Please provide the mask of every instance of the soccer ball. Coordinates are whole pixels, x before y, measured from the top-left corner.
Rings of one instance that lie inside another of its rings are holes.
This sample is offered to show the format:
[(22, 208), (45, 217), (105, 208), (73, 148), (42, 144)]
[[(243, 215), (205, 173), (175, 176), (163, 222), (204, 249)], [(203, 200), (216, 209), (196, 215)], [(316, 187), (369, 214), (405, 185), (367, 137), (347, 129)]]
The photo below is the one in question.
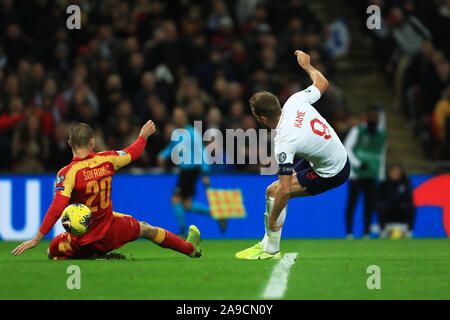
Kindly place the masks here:
[(82, 204), (71, 204), (65, 208), (61, 216), (61, 222), (66, 231), (74, 235), (81, 235), (88, 231), (93, 221), (93, 216), (89, 208)]

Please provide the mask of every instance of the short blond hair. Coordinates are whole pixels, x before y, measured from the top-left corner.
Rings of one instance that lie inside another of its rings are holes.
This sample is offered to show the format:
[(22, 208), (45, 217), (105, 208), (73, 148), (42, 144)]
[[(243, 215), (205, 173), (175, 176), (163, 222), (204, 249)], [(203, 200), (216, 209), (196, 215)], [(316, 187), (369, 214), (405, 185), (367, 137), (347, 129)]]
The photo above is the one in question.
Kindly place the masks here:
[(82, 123), (77, 123), (70, 128), (69, 133), (69, 141), (70, 141), (72, 145), (72, 149), (85, 148), (89, 146), (90, 139), (94, 138), (94, 134), (92, 129), (88, 124)]
[(250, 98), (249, 102), (253, 113), (258, 116), (265, 116), (266, 118), (273, 119), (277, 117), (281, 114), (281, 108), (280, 103), (277, 97), (273, 94), (267, 91), (263, 91), (256, 93)]

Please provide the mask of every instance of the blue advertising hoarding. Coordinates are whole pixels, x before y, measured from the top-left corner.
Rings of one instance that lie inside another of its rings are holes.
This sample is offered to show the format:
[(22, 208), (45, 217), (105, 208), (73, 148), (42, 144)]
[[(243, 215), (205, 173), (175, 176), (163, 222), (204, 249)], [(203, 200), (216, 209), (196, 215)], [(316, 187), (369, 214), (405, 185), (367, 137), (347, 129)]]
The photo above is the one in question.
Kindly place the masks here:
[[(32, 238), (38, 229), (52, 200), (55, 175), (0, 175), (0, 240), (20, 240)], [(113, 211), (132, 215), (139, 220), (177, 232), (178, 228), (174, 214), (171, 209), (170, 200), (176, 181), (176, 175), (169, 174), (159, 175), (145, 175), (119, 174), (113, 178), (112, 197)], [(261, 238), (264, 232), (265, 193), (266, 187), (275, 180), (277, 176), (267, 176), (247, 174), (229, 174), (225, 175), (212, 175), (211, 180), (212, 188), (241, 189), (247, 214), (245, 219), (230, 219), (226, 233), (221, 233), (217, 222), (209, 217), (188, 213), (187, 222), (198, 226), (204, 238)], [(293, 199), (289, 201), (286, 221), (283, 230), (283, 238), (345, 238), (345, 210), (348, 185), (345, 185), (317, 196)], [(437, 176), (420, 175), (411, 177), (412, 185), (420, 192), (415, 203), (424, 204), (417, 208), (417, 214), (414, 237), (448, 237), (445, 228), (446, 222), (445, 204), (447, 200), (426, 200), (442, 188), (442, 184), (450, 180), (447, 175)], [(361, 236), (363, 227), (362, 206), (361, 198), (356, 208), (354, 229), (356, 237)], [(199, 181), (195, 200), (207, 203), (205, 190)], [(46, 237), (48, 240), (64, 230), (59, 222)], [(416, 188), (423, 185), (427, 188)]]

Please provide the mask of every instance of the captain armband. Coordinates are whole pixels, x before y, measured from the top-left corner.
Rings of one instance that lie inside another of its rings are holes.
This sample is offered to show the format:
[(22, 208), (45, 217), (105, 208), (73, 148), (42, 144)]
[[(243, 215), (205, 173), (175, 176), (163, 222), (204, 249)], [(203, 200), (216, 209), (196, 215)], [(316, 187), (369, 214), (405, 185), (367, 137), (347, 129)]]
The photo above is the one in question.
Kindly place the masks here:
[(294, 170), (294, 164), (289, 163), (287, 164), (279, 164), (279, 168), (278, 175), (292, 175)]

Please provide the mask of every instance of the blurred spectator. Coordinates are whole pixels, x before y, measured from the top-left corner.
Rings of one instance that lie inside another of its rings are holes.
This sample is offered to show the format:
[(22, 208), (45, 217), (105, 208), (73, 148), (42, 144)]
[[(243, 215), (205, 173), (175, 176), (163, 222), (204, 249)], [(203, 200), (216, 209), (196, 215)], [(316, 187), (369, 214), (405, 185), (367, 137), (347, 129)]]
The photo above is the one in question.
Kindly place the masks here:
[(356, 206), (360, 191), (362, 191), (364, 196), (364, 237), (368, 238), (370, 233), (370, 228), (372, 220), (372, 215), (375, 208), (375, 201), (377, 181), (384, 179), (384, 173), (386, 150), (386, 132), (385, 127), (384, 112), (379, 112), (379, 107), (372, 106), (367, 109), (366, 121), (351, 129), (346, 138), (344, 144), (347, 150), (351, 166), (351, 172), (349, 180), (349, 192), (346, 213), (346, 230), (348, 238), (352, 238), (353, 232), (353, 223), (354, 211)]
[(438, 101), (434, 110), (432, 114), (432, 128), (434, 135), (435, 139), (436, 139), (440, 157), (444, 159), (450, 159), (449, 155), (450, 153), (448, 150), (448, 144), (450, 137), (449, 133), (450, 131), (449, 125), (450, 121), (450, 83), (444, 92), (443, 97)]
[(435, 133), (437, 139), (442, 141), (445, 136), (446, 132), (446, 121), (450, 114), (450, 85), (448, 85), (446, 89), (442, 98), (437, 103), (433, 112), (433, 116)]
[[(440, 152), (442, 145), (442, 140), (435, 137), (444, 135), (438, 129), (433, 113), (438, 102), (450, 81), (450, 45), (448, 41), (448, 35), (450, 31), (450, 21), (449, 14), (450, 2), (446, 0), (439, 1), (387, 0), (370, 0), (359, 4), (359, 10), (366, 10), (367, 5), (378, 5), (381, 9), (382, 14), (381, 29), (372, 29), (372, 37), (375, 56), (381, 63), (389, 81), (393, 81), (396, 106), (404, 110), (417, 137), (424, 147), (425, 153), (431, 158), (446, 158), (445, 152)], [(440, 119), (441, 129), (445, 120)], [(364, 19), (364, 29), (366, 30)]]
[(340, 18), (335, 21), (330, 25), (328, 26), (327, 31), (328, 36), (326, 44), (326, 50), (329, 55), (333, 57), (338, 57), (346, 55), (350, 47), (351, 40), (350, 37), (350, 33), (347, 27), (346, 22), (344, 18)]
[(20, 60), (25, 57), (30, 51), (30, 44), (24, 35), (20, 26), (16, 23), (12, 23), (6, 27), (6, 31), (4, 35), (5, 36), (2, 45), (4, 49), (5, 53), (8, 58), (8, 65), (13, 68), (16, 68)]
[(48, 141), (45, 136), (38, 117), (37, 115), (28, 116), (26, 123), (15, 130), (12, 142), (12, 151), (13, 171), (19, 173), (24, 173), (28, 172), (39, 173), (44, 171), (45, 167), (44, 162), (48, 155)]
[[(29, 105), (36, 108), (47, 108), (49, 112), (52, 112), (55, 122), (60, 121), (68, 116), (69, 108), (64, 98), (63, 94), (58, 92), (58, 86), (56, 80), (53, 78), (47, 78), (44, 82), (43, 87), (41, 91), (36, 92)], [(45, 104), (49, 104), (48, 107), (44, 106)]]
[[(334, 63), (324, 48), (323, 27), (305, 0), (270, 1), (178, 0), (170, 1), (152, 0), (126, 2), (115, 0), (95, 1), (79, 0), (82, 11), (82, 30), (68, 31), (65, 26), (67, 1), (32, 1), (25, 7), (21, 1), (0, 0), (0, 169), (28, 170), (17, 161), (20, 153), (30, 160), (29, 171), (52, 170), (66, 160), (63, 131), (71, 122), (80, 121), (90, 124), (96, 133), (96, 150), (122, 148), (136, 133), (136, 128), (151, 117), (157, 125), (157, 132), (150, 140), (142, 160), (134, 165), (147, 168), (157, 166), (156, 154), (169, 142), (173, 126), (169, 121), (175, 107), (181, 107), (188, 113), (189, 121), (203, 120), (203, 130), (217, 128), (223, 133), (226, 128), (258, 128), (247, 107), (248, 97), (257, 90), (269, 90), (285, 101), (288, 96), (308, 85), (307, 76), (297, 67), (292, 50), (301, 48), (309, 52), (313, 61), (330, 78)], [(341, 112), (344, 97), (336, 85), (323, 99), (327, 103), (316, 106), (331, 120), (339, 116), (339, 121), (345, 122), (346, 113)], [(445, 79), (445, 67), (436, 56), (435, 65), (441, 65), (439, 75)], [(239, 170), (257, 170), (257, 165), (239, 165)], [(243, 150), (247, 157), (258, 150)], [(54, 150), (60, 150), (57, 158)]]
[[(434, 105), (439, 94), (439, 89), (437, 76), (433, 62), (433, 56), (435, 55), (436, 51), (432, 42), (430, 41), (425, 41), (422, 46), (421, 51), (416, 54), (410, 64), (406, 74), (406, 79), (405, 86), (407, 103), (406, 101), (407, 114), (411, 120), (414, 126), (418, 126), (423, 116), (430, 112), (424, 108), (429, 108)], [(416, 98), (420, 95), (420, 101)]]
[(54, 135), (50, 138), (49, 147), (49, 156), (46, 162), (46, 169), (53, 171), (58, 170), (70, 163), (73, 157), (72, 151), (68, 144), (68, 139), (69, 125), (65, 123), (60, 122), (55, 125)]
[(414, 226), (415, 218), (415, 209), (412, 194), (412, 187), (410, 182), (402, 167), (398, 165), (393, 165), (388, 168), (386, 180), (381, 183), (378, 189), (377, 202), (377, 206), (380, 220), (381, 234), (381, 238), (389, 237), (395, 229), (401, 230), (404, 236), (411, 238)]
[(229, 116), (227, 117), (225, 121), (226, 123), (226, 127), (232, 129), (237, 129), (240, 127), (240, 123), (242, 120), (242, 118), (245, 114), (244, 106), (242, 102), (239, 100), (234, 100), (231, 105), (231, 108), (229, 112)]
[(100, 116), (101, 119), (106, 119), (115, 109), (118, 103), (123, 99), (122, 86), (122, 80), (118, 74), (112, 73), (107, 77), (104, 91), (102, 97), (100, 97), (100, 103), (101, 107)]
[(10, 73), (5, 79), (3, 88), (2, 101), (4, 105), (8, 105), (11, 99), (15, 97), (20, 97), (20, 93), (19, 80), (16, 74)]
[(147, 71), (142, 74), (141, 79), (141, 88), (136, 94), (134, 103), (139, 115), (143, 115), (145, 112), (147, 99), (152, 95), (157, 95), (156, 88), (156, 80), (153, 73)]
[(187, 106), (187, 109), (189, 118), (189, 122), (193, 123), (195, 121), (204, 121), (205, 119), (205, 112), (206, 112), (204, 104), (199, 98), (193, 98)]
[(113, 147), (113, 149), (121, 149), (126, 147), (129, 140), (132, 139), (133, 132), (137, 126), (138, 128), (140, 122), (138, 117), (133, 114), (132, 106), (130, 100), (122, 100), (117, 106), (114, 112), (107, 121), (108, 127), (107, 131), (108, 135), (107, 141), (108, 145)]
[(204, 28), (204, 21), (202, 17), (202, 10), (201, 6), (193, 4), (188, 8), (188, 12), (181, 18), (181, 30), (183, 34), (191, 34), (199, 32), (203, 30)]
[(3, 132), (10, 128), (15, 126), (18, 123), (25, 118), (25, 114), (23, 111), (23, 104), (21, 98), (15, 97), (11, 99), (9, 107), (9, 112), (4, 112), (2, 107), (2, 103), (0, 101), (0, 112), (2, 112), (0, 116), (0, 132)]
[(225, 1), (221, 0), (215, 0), (210, 4), (212, 4), (212, 8), (208, 18), (207, 21), (207, 26), (208, 30), (214, 32), (219, 30), (221, 26), (222, 17), (223, 18), (229, 18), (228, 11), (228, 9)]
[(396, 98), (396, 102), (398, 106), (402, 106), (403, 86), (405, 71), (414, 55), (419, 52), (424, 41), (431, 38), (431, 35), (428, 29), (415, 17), (411, 15), (405, 17), (405, 15), (401, 8), (395, 7), (391, 9), (390, 20), (392, 35), (397, 45), (396, 50), (391, 58), (391, 63), (397, 65), (395, 73), (395, 82), (394, 82)]
[(223, 124), (222, 114), (219, 108), (215, 107), (211, 107), (208, 111), (207, 115), (206, 116), (206, 122), (208, 126), (207, 129), (213, 128), (218, 129), (224, 131)]
[(13, 130), (19, 126), (24, 119), (25, 119), (26, 115), (23, 109), (23, 104), (20, 98), (16, 97), (11, 99), (11, 103), (8, 110), (2, 106), (3, 104), (0, 99), (0, 168), (10, 168), (12, 165), (12, 142)]

